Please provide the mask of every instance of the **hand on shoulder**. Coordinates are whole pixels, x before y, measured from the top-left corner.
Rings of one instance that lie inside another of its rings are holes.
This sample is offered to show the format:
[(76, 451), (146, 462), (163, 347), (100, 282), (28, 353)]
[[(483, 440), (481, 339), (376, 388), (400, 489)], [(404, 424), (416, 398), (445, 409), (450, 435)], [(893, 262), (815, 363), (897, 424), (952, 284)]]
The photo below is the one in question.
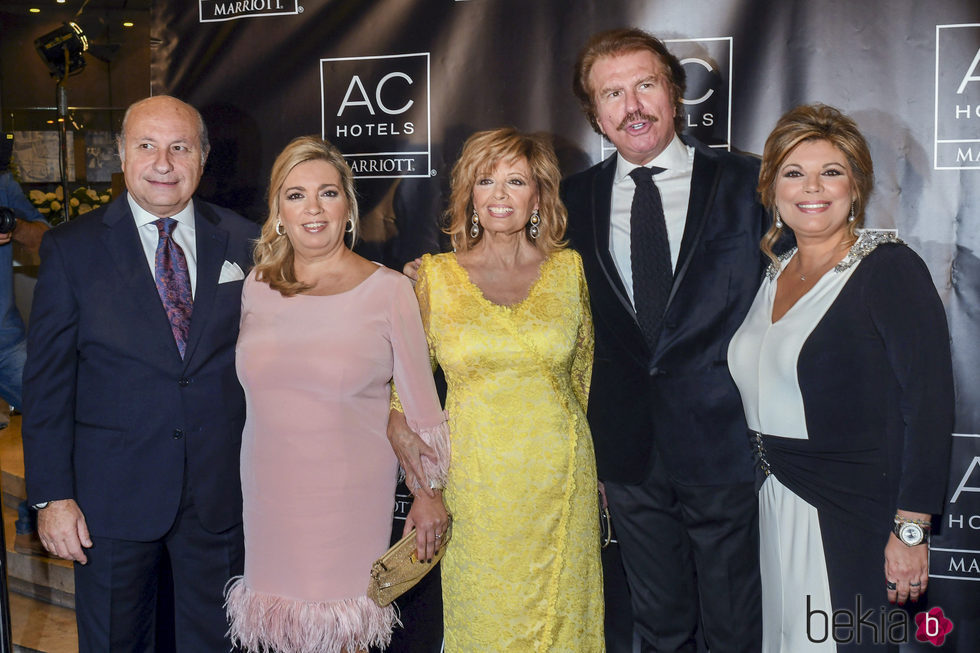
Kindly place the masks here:
[(422, 263), (422, 258), (417, 258), (405, 264), (401, 272), (410, 279), (414, 283), (418, 281), (418, 271)]

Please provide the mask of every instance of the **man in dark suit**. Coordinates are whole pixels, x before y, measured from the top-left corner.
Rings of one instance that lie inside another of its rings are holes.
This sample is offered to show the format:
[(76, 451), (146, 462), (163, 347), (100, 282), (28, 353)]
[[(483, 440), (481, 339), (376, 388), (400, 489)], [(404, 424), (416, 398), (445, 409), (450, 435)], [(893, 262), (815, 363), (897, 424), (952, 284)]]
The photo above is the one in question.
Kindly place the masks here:
[(119, 151), (128, 192), (107, 206), (48, 232), (41, 245), (42, 260), (29, 328), (23, 428), (28, 497), (39, 511), (39, 534), (48, 551), (75, 562), (76, 604), (80, 651), (152, 651), (158, 568), (166, 555), (172, 568), (176, 649), (193, 653), (228, 650), (222, 595), (225, 582), (243, 570), (243, 544), (239, 454), (245, 407), (234, 364), (242, 281), (251, 261), (250, 239), (257, 235), (256, 225), (227, 210), (193, 198), (209, 151), (206, 129), (198, 111), (173, 97), (157, 96), (133, 104), (124, 117)]
[(755, 193), (759, 164), (754, 158), (709, 148), (693, 139), (681, 139), (684, 71), (662, 42), (640, 30), (626, 29), (599, 33), (586, 44), (578, 59), (574, 89), (593, 127), (615, 145), (618, 153), (565, 181), (562, 195), (569, 212), (569, 238), (583, 258), (595, 322), (595, 356), (588, 412), (596, 450), (599, 477), (604, 481), (630, 589), (635, 625), (642, 638), (644, 651), (695, 651), (698, 622), (710, 652), (760, 650), (761, 604), (758, 564), (758, 518), (751, 457), (740, 399), (727, 367), (727, 346), (752, 302), (764, 270), (758, 243), (769, 220)]

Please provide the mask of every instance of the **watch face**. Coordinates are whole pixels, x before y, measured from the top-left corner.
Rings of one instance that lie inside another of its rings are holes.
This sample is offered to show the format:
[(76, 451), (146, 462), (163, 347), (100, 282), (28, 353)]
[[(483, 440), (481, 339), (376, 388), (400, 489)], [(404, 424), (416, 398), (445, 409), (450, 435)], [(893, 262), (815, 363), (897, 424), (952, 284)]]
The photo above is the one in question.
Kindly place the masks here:
[(917, 545), (923, 541), (924, 535), (923, 529), (919, 525), (912, 523), (904, 523), (899, 530), (899, 537), (906, 545), (911, 546)]

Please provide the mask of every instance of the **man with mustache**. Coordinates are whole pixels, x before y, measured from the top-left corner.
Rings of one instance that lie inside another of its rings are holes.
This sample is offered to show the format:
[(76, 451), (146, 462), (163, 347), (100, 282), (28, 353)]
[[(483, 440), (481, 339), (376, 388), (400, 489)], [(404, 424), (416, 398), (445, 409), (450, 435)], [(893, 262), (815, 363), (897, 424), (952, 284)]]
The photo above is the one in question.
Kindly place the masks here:
[(760, 163), (754, 158), (709, 148), (690, 137), (681, 137), (684, 70), (660, 40), (638, 29), (618, 29), (594, 35), (579, 54), (573, 87), (594, 129), (612, 142), (618, 152), (593, 167), (566, 180), (562, 195), (569, 212), (569, 238), (583, 258), (595, 322), (595, 356), (588, 412), (595, 445), (599, 477), (603, 480), (629, 584), (635, 627), (643, 639), (642, 651), (695, 651), (698, 624), (711, 653), (758, 651), (761, 645), (761, 604), (758, 559), (758, 515), (747, 429), (738, 393), (727, 369), (728, 342), (748, 310), (765, 269), (758, 244), (769, 220), (755, 193)]

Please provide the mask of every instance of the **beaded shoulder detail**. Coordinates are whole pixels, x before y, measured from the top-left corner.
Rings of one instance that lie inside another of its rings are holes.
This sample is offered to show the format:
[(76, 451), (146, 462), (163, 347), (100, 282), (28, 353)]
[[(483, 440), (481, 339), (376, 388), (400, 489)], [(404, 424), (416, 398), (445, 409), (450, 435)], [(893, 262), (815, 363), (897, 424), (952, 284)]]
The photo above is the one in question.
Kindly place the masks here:
[(785, 262), (795, 253), (797, 248), (794, 247), (778, 256), (779, 265), (778, 267), (773, 263), (771, 261), (766, 270), (765, 275), (770, 281), (774, 280), (777, 276), (780, 269), (781, 270)]
[(847, 255), (833, 268), (835, 272), (842, 272), (866, 257), (880, 245), (889, 243), (900, 244), (905, 244), (894, 231), (887, 230), (864, 229), (860, 234), (858, 239), (850, 249)]
[[(836, 272), (843, 272), (867, 256), (880, 245), (888, 243), (906, 244), (893, 230), (863, 229), (860, 233), (856, 242), (852, 245), (847, 254), (832, 270)], [(769, 280), (775, 279), (784, 262), (796, 252), (796, 247), (778, 256), (780, 264), (778, 268), (771, 262), (767, 269), (766, 275)]]

